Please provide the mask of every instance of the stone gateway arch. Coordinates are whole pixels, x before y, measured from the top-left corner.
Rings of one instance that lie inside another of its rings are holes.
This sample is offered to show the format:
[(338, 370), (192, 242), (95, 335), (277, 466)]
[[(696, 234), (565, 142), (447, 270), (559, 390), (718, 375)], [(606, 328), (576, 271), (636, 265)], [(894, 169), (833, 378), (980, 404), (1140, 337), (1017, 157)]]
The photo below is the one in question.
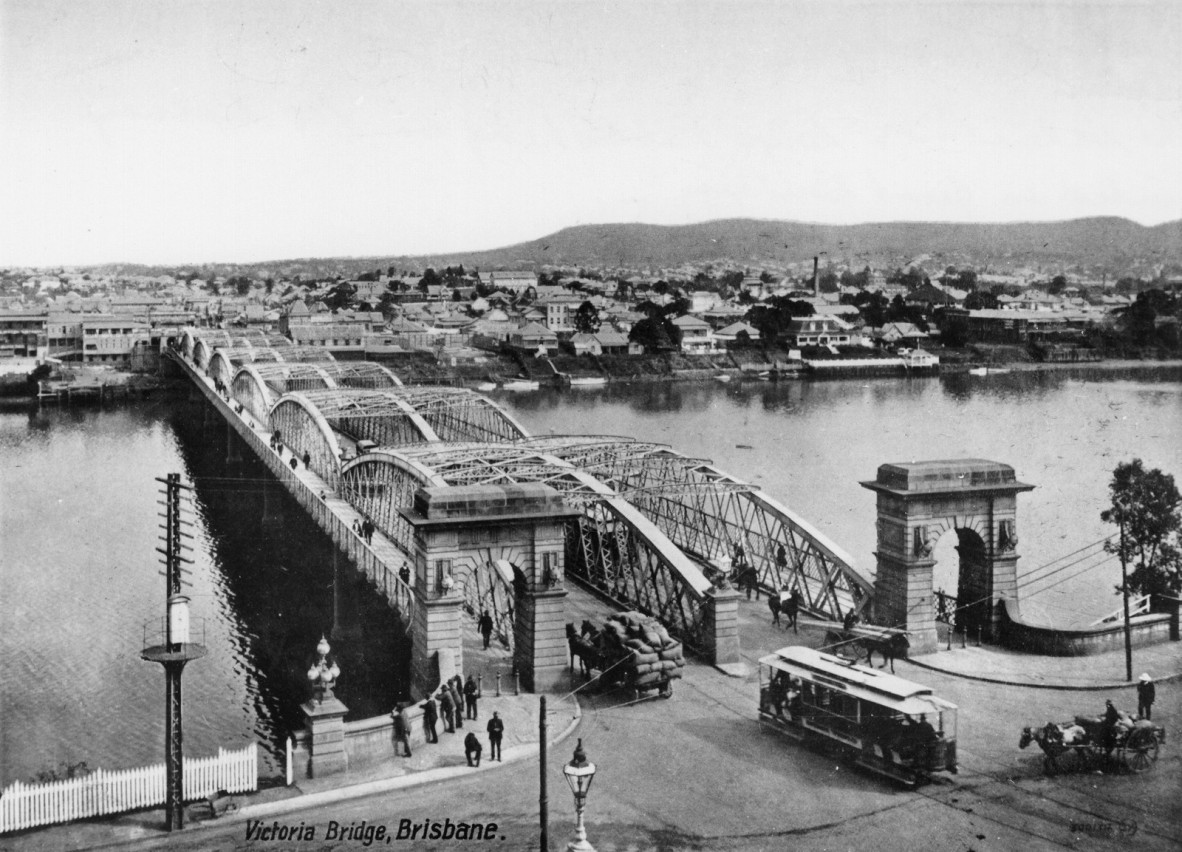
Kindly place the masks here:
[(981, 459), (964, 459), (886, 464), (879, 466), (876, 480), (860, 483), (877, 494), (877, 574), (875, 582), (875, 620), (880, 624), (908, 630), (913, 654), (937, 650), (933, 585), (934, 549), (941, 536), (952, 530), (957, 535), (960, 560), (958, 591), (958, 624), (974, 632), (979, 627), (986, 638), (996, 636), (997, 602), (1001, 597), (1016, 598), (1017, 552), (1016, 495), (1035, 487), (1017, 481), (1012, 466)]

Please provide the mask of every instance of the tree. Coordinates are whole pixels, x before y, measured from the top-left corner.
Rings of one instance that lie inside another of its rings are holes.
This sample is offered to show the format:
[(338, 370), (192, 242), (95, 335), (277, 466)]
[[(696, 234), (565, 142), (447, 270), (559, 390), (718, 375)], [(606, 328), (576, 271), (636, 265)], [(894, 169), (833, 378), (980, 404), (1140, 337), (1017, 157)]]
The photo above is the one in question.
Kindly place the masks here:
[(574, 325), (576, 330), (581, 333), (594, 334), (598, 332), (601, 326), (601, 321), (598, 309), (589, 301), (584, 301), (575, 312), (574, 319)]
[(1173, 477), (1157, 469), (1146, 471), (1140, 458), (1115, 467), (1110, 485), (1112, 507), (1101, 513), (1102, 520), (1119, 525), (1120, 535), (1115, 541), (1109, 540), (1105, 545), (1106, 550), (1121, 557), (1123, 562), (1135, 566), (1128, 576), (1128, 590), (1130, 594), (1164, 593), (1177, 595), (1182, 589), (1179, 568), (1182, 563), (1182, 551), (1179, 546), (1179, 531), (1182, 527), (1182, 500)]
[(653, 316), (635, 323), (629, 333), (629, 340), (642, 345), (647, 353), (651, 353), (666, 350), (675, 349), (679, 342), (679, 330), (668, 320), (657, 316)]
[(1068, 283), (1066, 277), (1062, 273), (1054, 276), (1048, 286), (1047, 291), (1050, 295), (1058, 295), (1063, 293), (1066, 288)]

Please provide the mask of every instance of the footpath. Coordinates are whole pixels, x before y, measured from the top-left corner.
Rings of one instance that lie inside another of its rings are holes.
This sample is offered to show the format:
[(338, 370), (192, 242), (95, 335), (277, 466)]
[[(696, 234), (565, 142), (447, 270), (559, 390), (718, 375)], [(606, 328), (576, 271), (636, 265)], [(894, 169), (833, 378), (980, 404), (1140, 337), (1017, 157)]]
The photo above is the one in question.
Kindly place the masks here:
[(1126, 657), (1123, 649), (1088, 656), (1062, 657), (1030, 655), (992, 645), (957, 647), (954, 640), (953, 648), (907, 659), (912, 665), (967, 679), (1007, 685), (1073, 691), (1134, 689), (1141, 674), (1146, 672), (1157, 683), (1182, 679), (1182, 642), (1172, 642), (1132, 649), (1132, 681), (1127, 679)]

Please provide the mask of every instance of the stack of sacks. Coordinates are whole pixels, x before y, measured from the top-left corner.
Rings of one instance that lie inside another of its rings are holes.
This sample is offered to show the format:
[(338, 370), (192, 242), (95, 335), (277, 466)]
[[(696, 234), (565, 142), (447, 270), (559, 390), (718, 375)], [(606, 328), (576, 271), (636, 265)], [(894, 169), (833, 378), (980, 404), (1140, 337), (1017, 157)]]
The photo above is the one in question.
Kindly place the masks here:
[(665, 627), (656, 619), (634, 611), (613, 615), (605, 622), (603, 634), (604, 645), (610, 655), (618, 659), (620, 655), (627, 655), (625, 664), (633, 675), (632, 682), (637, 687), (651, 686), (668, 679), (681, 677), (681, 673), (677, 670), (685, 665), (682, 644), (670, 636)]

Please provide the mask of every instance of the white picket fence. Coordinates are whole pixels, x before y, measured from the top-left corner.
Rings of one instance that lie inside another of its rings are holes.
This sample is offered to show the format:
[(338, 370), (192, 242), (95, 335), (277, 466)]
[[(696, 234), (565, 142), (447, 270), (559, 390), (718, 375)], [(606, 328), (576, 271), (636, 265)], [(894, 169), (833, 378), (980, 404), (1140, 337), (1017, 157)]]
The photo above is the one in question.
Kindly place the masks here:
[[(99, 769), (83, 777), (33, 785), (15, 782), (0, 794), (0, 833), (21, 829), (155, 806), (166, 803), (166, 768), (163, 763), (153, 766), (133, 769), (109, 771)], [(186, 801), (203, 798), (219, 791), (239, 793), (257, 790), (258, 783), (258, 765), (257, 744), (252, 743), (239, 750), (229, 751), (220, 748), (216, 756), (184, 759), (183, 794)]]

